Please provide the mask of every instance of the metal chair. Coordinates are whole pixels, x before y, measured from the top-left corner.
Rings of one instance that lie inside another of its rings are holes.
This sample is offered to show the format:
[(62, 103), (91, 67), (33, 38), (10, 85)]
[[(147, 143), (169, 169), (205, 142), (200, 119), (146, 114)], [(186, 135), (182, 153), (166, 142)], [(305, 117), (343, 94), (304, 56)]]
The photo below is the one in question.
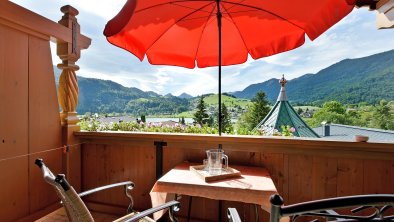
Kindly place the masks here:
[[(291, 217), (292, 221), (296, 221), (302, 217), (302, 221), (339, 221), (343, 222), (358, 221), (394, 221), (394, 213), (389, 215), (389, 209), (394, 210), (394, 194), (382, 194), (364, 195), (348, 196), (324, 199), (283, 206), (284, 202), (282, 197), (276, 193), (270, 197), (271, 207), (270, 222), (279, 222), (282, 217)], [(228, 208), (228, 215), (230, 222), (239, 222), (240, 221), (238, 214), (234, 208)], [(342, 209), (348, 209), (353, 208), (349, 213), (340, 213), (335, 210)]]
[(104, 190), (115, 187), (124, 186), (125, 190), (125, 195), (129, 198), (130, 202), (127, 211), (127, 215), (115, 220), (117, 222), (146, 221), (150, 222), (155, 221), (148, 216), (160, 210), (168, 209), (170, 220), (176, 222), (177, 220), (173, 214), (179, 210), (180, 205), (178, 201), (171, 201), (159, 206), (140, 212), (133, 211), (133, 200), (130, 192), (134, 187), (134, 182), (129, 181), (108, 185), (100, 187), (77, 194), (73, 188), (67, 181), (64, 175), (60, 174), (55, 177), (49, 169), (44, 163), (42, 159), (38, 159), (34, 162), (41, 169), (45, 181), (54, 187), (56, 192), (61, 199), (64, 208), (67, 214), (68, 219), (73, 222), (77, 222), (81, 221), (88, 222), (93, 222), (94, 220), (86, 205), (82, 201), (81, 197)]
[(229, 222), (241, 222), (241, 220), (237, 211), (235, 208), (228, 208), (227, 213), (227, 217), (228, 215)]

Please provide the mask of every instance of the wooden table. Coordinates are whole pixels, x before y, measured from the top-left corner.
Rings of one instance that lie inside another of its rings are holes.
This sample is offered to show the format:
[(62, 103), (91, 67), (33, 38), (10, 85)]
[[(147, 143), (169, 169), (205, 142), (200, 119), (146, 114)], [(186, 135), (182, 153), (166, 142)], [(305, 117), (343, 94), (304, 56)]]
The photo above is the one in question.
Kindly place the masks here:
[[(190, 165), (200, 165), (191, 163), (185, 162), (172, 169), (156, 182), (150, 193), (153, 207), (163, 203), (174, 197), (174, 195), (169, 196), (169, 194), (176, 194), (202, 197), (217, 200), (235, 201), (260, 205), (264, 211), (270, 212), (270, 206), (269, 197), (277, 192), (276, 188), (268, 172), (265, 168), (242, 166), (231, 166), (231, 167), (240, 171), (242, 176), (240, 177), (207, 183), (194, 172), (189, 170)], [(162, 216), (160, 215), (155, 215), (155, 218)]]

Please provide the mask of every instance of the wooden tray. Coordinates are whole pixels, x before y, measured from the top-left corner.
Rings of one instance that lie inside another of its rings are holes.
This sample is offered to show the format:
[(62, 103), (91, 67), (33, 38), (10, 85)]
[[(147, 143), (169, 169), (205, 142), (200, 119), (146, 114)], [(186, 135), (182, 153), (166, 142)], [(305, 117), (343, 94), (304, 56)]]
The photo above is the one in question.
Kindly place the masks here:
[(210, 175), (204, 165), (197, 165), (195, 166), (190, 166), (190, 170), (194, 172), (199, 176), (206, 182), (211, 182), (213, 181), (226, 179), (235, 177), (239, 177), (241, 176), (241, 172), (233, 168), (229, 167), (226, 169), (222, 169), (222, 173), (218, 175)]

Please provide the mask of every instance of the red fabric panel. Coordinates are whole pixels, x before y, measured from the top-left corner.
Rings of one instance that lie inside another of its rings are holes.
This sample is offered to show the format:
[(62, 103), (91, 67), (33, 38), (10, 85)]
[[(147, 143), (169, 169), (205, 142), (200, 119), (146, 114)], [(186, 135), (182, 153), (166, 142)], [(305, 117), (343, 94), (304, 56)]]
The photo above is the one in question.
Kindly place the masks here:
[[(129, 51), (142, 60), (146, 55), (150, 63), (155, 64), (183, 66), (189, 68), (194, 68), (197, 62), (198, 67), (218, 66), (218, 30), (216, 16), (216, 1), (158, 0), (129, 0), (124, 8), (116, 17), (107, 24), (105, 32), (109, 42)], [(349, 13), (354, 6), (348, 4), (349, 0), (277, 0), (273, 1), (263, 0), (222, 0), (220, 9), (223, 13), (222, 22), (222, 65), (231, 65), (245, 62), (249, 53), (255, 59), (276, 54), (296, 48), (304, 43), (306, 33), (312, 41)], [(129, 17), (128, 23), (124, 20)]]
[(128, 0), (119, 13), (119, 14), (109, 21), (106, 26), (103, 34), (108, 37), (116, 34), (121, 31), (128, 22), (133, 14), (136, 6), (136, 0)]

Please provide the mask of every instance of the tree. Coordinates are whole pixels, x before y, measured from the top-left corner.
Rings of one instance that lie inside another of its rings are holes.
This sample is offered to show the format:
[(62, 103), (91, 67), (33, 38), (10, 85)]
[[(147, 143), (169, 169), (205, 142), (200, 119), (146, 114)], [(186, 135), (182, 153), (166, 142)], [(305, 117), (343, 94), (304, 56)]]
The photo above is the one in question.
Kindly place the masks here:
[(209, 119), (209, 115), (207, 114), (206, 107), (203, 96), (201, 96), (196, 108), (197, 108), (197, 110), (194, 114), (193, 120), (197, 123), (201, 125), (207, 124)]
[(302, 108), (298, 108), (297, 113), (297, 114), (301, 115), (303, 111)]
[(264, 118), (268, 113), (270, 111), (270, 107), (265, 94), (265, 93), (261, 91), (256, 93), (255, 97), (251, 100), (253, 102), (252, 103), (249, 107), (248, 111), (244, 114), (241, 117), (239, 121), (239, 128), (245, 128), (250, 131), (254, 129)]
[(394, 128), (394, 116), (387, 101), (383, 100), (382, 99), (378, 105), (377, 105), (372, 113), (371, 126), (373, 127), (382, 129), (387, 130), (393, 130)]
[(340, 102), (336, 101), (329, 101), (331, 102), (327, 102), (323, 104), (323, 109), (328, 112), (332, 112), (340, 114), (344, 114), (346, 113), (346, 109)]
[(350, 116), (346, 113), (346, 109), (345, 108), (340, 102), (335, 101), (332, 101), (324, 103), (322, 108), (314, 113), (313, 117), (310, 122), (311, 123), (311, 127), (316, 127), (320, 125), (323, 121), (331, 123), (343, 124), (347, 125), (351, 125), (352, 122)]
[(183, 116), (181, 119), (181, 124), (183, 125), (187, 124), (185, 122), (185, 118)]
[[(225, 104), (223, 102), (221, 107), (222, 113), (222, 120), (221, 118), (222, 126), (222, 132), (225, 133), (232, 133), (233, 131), (233, 127), (231, 121), (230, 113), (229, 113), (227, 108)], [(218, 116), (218, 113), (217, 114)]]

